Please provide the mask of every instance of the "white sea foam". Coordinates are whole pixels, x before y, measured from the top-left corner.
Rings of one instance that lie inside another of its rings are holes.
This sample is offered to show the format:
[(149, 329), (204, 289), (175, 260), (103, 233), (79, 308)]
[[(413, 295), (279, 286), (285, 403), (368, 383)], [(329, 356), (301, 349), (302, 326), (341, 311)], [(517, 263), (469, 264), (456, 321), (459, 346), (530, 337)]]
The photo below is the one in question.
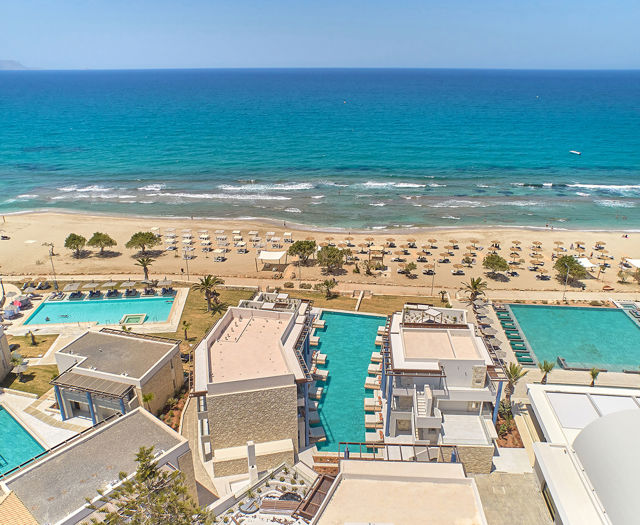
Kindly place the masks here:
[(434, 188), (439, 187), (446, 187), (446, 184), (430, 183), (429, 186), (430, 187)]
[(369, 188), (399, 188), (422, 188), (426, 187), (426, 184), (413, 183), (405, 182), (385, 182), (373, 181), (369, 181), (358, 185)]
[(476, 184), (477, 187), (482, 188), (488, 188), (491, 186), (484, 184)]
[(450, 215), (446, 215), (448, 216), (444, 216), (440, 217), (443, 219), (454, 220), (459, 220), (462, 218)]
[(98, 185), (88, 185), (90, 186), (83, 187), (79, 187), (75, 188), (75, 191), (80, 192), (106, 192), (111, 190), (112, 188), (102, 186)]
[(437, 208), (469, 208), (486, 207), (491, 205), (489, 204), (476, 201), (466, 200), (452, 199), (430, 205), (430, 207)]
[(274, 191), (296, 191), (313, 189), (314, 185), (310, 183), (285, 183), (263, 184), (255, 184), (234, 185), (229, 185), (225, 184), (217, 186), (217, 188), (226, 191)]
[(38, 195), (36, 194), (22, 194), (17, 196), (18, 199), (33, 199), (38, 197)]
[(418, 207), (423, 207), (423, 205), (421, 204), (414, 204), (411, 206)]
[(498, 205), (512, 206), (521, 207), (544, 206), (544, 203), (539, 201), (508, 201), (501, 201), (494, 203)]
[(386, 204), (381, 202), (376, 202), (378, 203), (369, 203), (369, 206), (379, 207), (383, 207), (387, 205)]
[(612, 193), (617, 193), (623, 195), (630, 193), (635, 193), (640, 192), (640, 185), (617, 185), (595, 184), (589, 184), (575, 183), (573, 184), (568, 184), (567, 187), (577, 188), (582, 189), (589, 190), (602, 191)]
[(315, 195), (317, 196), (313, 196), (310, 198), (315, 199), (320, 199), (325, 198), (325, 195)]
[(520, 182), (515, 182), (511, 183), (512, 186), (516, 186), (520, 187), (524, 186), (524, 183)]
[(602, 200), (595, 200), (595, 203), (600, 206), (606, 207), (619, 208), (631, 208), (635, 207), (635, 203), (631, 202), (627, 202), (618, 200), (608, 199), (604, 199)]
[(375, 230), (384, 230), (388, 228), (385, 226), (373, 226), (372, 229)]
[(145, 191), (160, 191), (166, 188), (166, 185), (162, 183), (153, 183), (155, 184), (150, 184), (139, 187), (138, 190)]
[(277, 201), (291, 200), (290, 197), (276, 195), (262, 194), (232, 194), (218, 193), (214, 194), (206, 193), (200, 193), (196, 194), (177, 192), (179, 193), (165, 192), (150, 194), (147, 196), (157, 196), (176, 197), (192, 199), (232, 200), (244, 200), (248, 201), (259, 200), (279, 200)]
[(590, 193), (580, 192), (576, 192), (576, 195), (584, 197), (587, 197), (591, 195)]
[(289, 208), (287, 208), (283, 211), (290, 213), (302, 213), (302, 211), (300, 209), (293, 207)]
[(552, 187), (553, 185), (553, 183), (548, 182), (544, 182), (546, 183), (543, 183), (543, 187)]

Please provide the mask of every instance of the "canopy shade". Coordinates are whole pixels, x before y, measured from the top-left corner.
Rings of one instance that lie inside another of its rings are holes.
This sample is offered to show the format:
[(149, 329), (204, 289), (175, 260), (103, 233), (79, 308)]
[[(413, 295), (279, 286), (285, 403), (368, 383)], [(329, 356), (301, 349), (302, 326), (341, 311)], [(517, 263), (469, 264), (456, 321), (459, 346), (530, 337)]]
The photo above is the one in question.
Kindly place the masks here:
[(73, 292), (78, 290), (80, 286), (80, 284), (78, 283), (72, 283), (67, 285), (66, 285), (63, 290), (65, 292)]
[(171, 286), (173, 282), (170, 280), (164, 279), (159, 281), (158, 281), (157, 285), (161, 287)]
[(117, 287), (118, 283), (114, 281), (110, 281), (105, 283), (102, 285), (102, 288), (113, 288)]
[(590, 262), (588, 258), (581, 257), (576, 259), (578, 263), (582, 266), (587, 269), (589, 269), (597, 267), (598, 266)]
[(90, 282), (90, 283), (83, 285), (83, 287), (82, 288), (86, 290), (87, 289), (94, 289), (99, 287), (100, 285), (100, 283), (94, 282)]
[(260, 251), (257, 257), (260, 260), (269, 262), (274, 261), (278, 261), (285, 257), (287, 253), (286, 251)]
[(640, 259), (631, 259), (627, 258), (626, 261), (629, 264), (635, 267), (636, 268), (640, 268)]

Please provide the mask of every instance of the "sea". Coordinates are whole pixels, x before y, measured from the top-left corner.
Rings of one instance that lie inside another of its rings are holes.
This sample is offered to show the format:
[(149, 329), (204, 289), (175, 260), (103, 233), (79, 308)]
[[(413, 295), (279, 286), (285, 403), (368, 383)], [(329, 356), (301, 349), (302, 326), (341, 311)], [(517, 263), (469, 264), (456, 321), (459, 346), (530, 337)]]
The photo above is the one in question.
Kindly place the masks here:
[(0, 214), (38, 210), (50, 210), (154, 216), (229, 218), (264, 218), (327, 228), (383, 230), (401, 228), (490, 226), (583, 229), (640, 229), (640, 71), (566, 71), (359, 69), (237, 69), (232, 70), (0, 71)]

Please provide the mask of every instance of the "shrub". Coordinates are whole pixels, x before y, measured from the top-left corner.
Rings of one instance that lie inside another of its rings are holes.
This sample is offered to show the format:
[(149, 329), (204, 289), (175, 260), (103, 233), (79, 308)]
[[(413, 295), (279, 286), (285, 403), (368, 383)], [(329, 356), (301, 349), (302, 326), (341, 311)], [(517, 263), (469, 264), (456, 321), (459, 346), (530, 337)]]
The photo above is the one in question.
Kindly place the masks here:
[(299, 289), (310, 289), (312, 288), (312, 284), (310, 283), (300, 283), (299, 287), (301, 288)]
[(282, 476), (278, 479), (282, 482), (286, 481), (285, 480), (285, 477), (283, 476)]
[(542, 299), (541, 304), (548, 304), (548, 301), (547, 300), (543, 300)]
[(498, 433), (501, 437), (503, 437), (507, 434), (508, 430), (508, 426), (504, 423), (499, 426)]
[(288, 288), (289, 289), (294, 288), (294, 283), (292, 282), (286, 282), (283, 284), (284, 288)]
[(603, 303), (601, 301), (597, 300), (593, 300), (588, 303), (592, 306), (602, 306)]

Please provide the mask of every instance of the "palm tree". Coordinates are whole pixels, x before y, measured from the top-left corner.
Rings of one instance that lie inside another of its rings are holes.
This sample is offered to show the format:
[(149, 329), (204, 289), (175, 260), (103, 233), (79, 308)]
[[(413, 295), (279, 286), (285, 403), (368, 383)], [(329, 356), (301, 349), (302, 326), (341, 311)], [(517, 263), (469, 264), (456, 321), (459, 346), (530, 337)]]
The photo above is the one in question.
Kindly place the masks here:
[(220, 278), (209, 274), (201, 278), (199, 282), (193, 286), (193, 290), (204, 293), (207, 304), (207, 311), (211, 312), (211, 302), (212, 298), (216, 304), (220, 301), (218, 299), (219, 293), (214, 289), (218, 286), (224, 284), (224, 281)]
[(122, 331), (127, 332), (131, 332), (132, 330), (132, 328), (127, 326), (123, 324), (121, 327)]
[(146, 409), (150, 411), (149, 408), (149, 403), (153, 400), (155, 396), (153, 392), (150, 392), (146, 394), (143, 394), (142, 399), (144, 406), (145, 404)]
[(184, 331), (184, 336), (185, 340), (188, 340), (188, 330), (191, 326), (191, 324), (189, 321), (185, 320), (183, 320), (182, 325), (182, 327)]
[(469, 283), (465, 284), (465, 290), (469, 295), (472, 302), (480, 295), (484, 295), (484, 291), (487, 287), (487, 284), (481, 277), (475, 278), (472, 277)]
[(144, 280), (148, 280), (149, 278), (149, 274), (148, 269), (152, 264), (155, 260), (149, 257), (144, 256), (146, 257), (141, 257), (137, 259), (135, 264), (142, 267), (144, 274)]
[(600, 370), (594, 367), (590, 371), (591, 381), (590, 386), (593, 387), (595, 386), (595, 382), (598, 376), (599, 376)]
[(37, 344), (38, 344), (34, 334), (33, 331), (29, 331), (27, 335), (30, 337), (30, 345), (33, 346), (37, 346)]
[(320, 288), (324, 288), (326, 297), (328, 300), (331, 296), (331, 291), (337, 284), (337, 282), (333, 279), (328, 279), (320, 283)]
[(509, 363), (506, 369), (507, 380), (507, 384), (505, 390), (505, 395), (508, 405), (511, 406), (511, 397), (515, 391), (515, 387), (519, 380), (523, 378), (528, 372), (520, 365), (515, 363)]
[(542, 385), (547, 383), (547, 377), (550, 372), (551, 372), (555, 365), (555, 364), (556, 363), (545, 360), (541, 363), (539, 361), (538, 365), (539, 369), (543, 372), (543, 376), (541, 380)]
[(11, 363), (16, 370), (16, 374), (18, 378), (19, 382), (22, 382), (22, 376), (23, 370), (22, 370), (24, 362), (22, 356), (16, 353), (13, 353), (11, 357)]
[(223, 303), (214, 303), (211, 308), (210, 312), (212, 316), (214, 316), (218, 314), (221, 315), (227, 310), (228, 306), (227, 304)]
[(441, 303), (445, 303), (446, 301), (446, 299), (447, 291), (445, 290), (438, 291), (440, 292), (439, 293), (441, 298)]

